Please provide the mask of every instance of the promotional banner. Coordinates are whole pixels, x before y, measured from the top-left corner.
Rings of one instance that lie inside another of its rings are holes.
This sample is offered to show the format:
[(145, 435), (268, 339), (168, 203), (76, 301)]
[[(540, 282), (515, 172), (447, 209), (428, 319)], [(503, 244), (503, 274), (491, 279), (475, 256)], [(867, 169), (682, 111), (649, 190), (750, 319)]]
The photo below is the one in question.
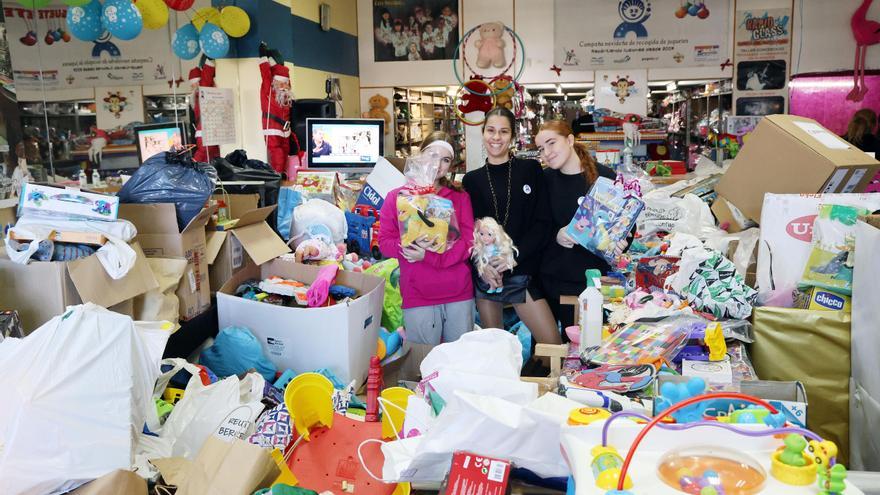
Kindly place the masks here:
[(647, 83), (647, 69), (635, 69), (611, 72), (613, 71), (596, 71), (595, 75), (594, 104), (596, 108), (605, 108), (625, 114), (631, 114), (646, 115), (649, 91)]
[(788, 101), (787, 81), (788, 81), (791, 46), (791, 8), (763, 9), (742, 10), (736, 11), (735, 36), (734, 101), (734, 114), (742, 116), (759, 116), (783, 113), (787, 113)]
[(660, 68), (716, 66), (730, 59), (729, 35), (730, 2), (714, 0), (693, 0), (686, 2), (677, 0), (555, 0), (555, 18), (554, 63), (560, 67), (581, 70), (635, 68)]
[(64, 5), (42, 7), (35, 11), (14, 5), (3, 7), (14, 81), (17, 88), (40, 90), (40, 70), (42, 69), (46, 91), (111, 85), (116, 86), (161, 84), (180, 76), (180, 63), (171, 50), (169, 29), (150, 30), (145, 28), (134, 40), (124, 41), (113, 38), (106, 32), (95, 42), (81, 41), (72, 36), (67, 28), (66, 18), (68, 7)]

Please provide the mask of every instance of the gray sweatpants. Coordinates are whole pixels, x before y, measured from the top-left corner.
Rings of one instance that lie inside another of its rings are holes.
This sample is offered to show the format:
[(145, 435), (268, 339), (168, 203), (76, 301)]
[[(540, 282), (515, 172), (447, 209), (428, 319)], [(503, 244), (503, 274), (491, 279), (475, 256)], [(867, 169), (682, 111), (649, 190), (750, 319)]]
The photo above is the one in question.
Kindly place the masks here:
[(438, 345), (442, 342), (454, 342), (465, 333), (472, 330), (474, 325), (474, 299), (470, 300), (433, 306), (427, 306), (404, 309), (403, 315), (407, 341), (416, 344)]

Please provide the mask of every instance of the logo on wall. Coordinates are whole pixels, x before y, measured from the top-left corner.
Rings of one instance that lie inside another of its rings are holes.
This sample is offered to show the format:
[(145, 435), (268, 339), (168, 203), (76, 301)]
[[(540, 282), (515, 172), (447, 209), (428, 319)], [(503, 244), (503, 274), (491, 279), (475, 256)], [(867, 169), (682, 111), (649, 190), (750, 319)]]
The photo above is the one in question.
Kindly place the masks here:
[(645, 21), (651, 16), (651, 5), (650, 0), (619, 0), (618, 12), (623, 22), (615, 29), (613, 37), (616, 39), (623, 39), (630, 33), (634, 33), (637, 38), (647, 38), (648, 32), (644, 25)]
[(614, 91), (621, 104), (625, 103), (626, 99), (636, 94), (635, 82), (629, 79), (629, 76), (619, 77), (610, 83)]
[(680, 19), (682, 19), (689, 15), (701, 19), (705, 19), (709, 17), (710, 13), (703, 0), (698, 1), (683, 1), (681, 7), (675, 11), (675, 16)]
[(127, 105), (127, 98), (121, 95), (121, 92), (117, 91), (118, 92), (108, 92), (108, 95), (102, 100), (105, 102), (104, 109), (113, 114), (117, 119), (121, 117), (121, 114), (125, 109)]
[(751, 12), (746, 12), (745, 17), (739, 27), (745, 29), (749, 34), (751, 41), (758, 41), (786, 37), (788, 33), (789, 16), (785, 15), (781, 17), (772, 17), (766, 11), (762, 17), (754, 17)]
[(563, 64), (565, 66), (577, 66), (581, 64), (576, 54), (574, 49), (569, 49), (563, 48), (563, 53), (564, 51), (565, 57)]

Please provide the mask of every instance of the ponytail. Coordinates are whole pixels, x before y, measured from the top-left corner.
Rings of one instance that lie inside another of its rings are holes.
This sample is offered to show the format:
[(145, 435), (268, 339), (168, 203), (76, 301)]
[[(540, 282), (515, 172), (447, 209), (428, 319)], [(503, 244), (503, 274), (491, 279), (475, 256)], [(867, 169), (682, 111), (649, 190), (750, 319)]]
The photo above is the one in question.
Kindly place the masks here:
[(863, 141), (866, 134), (871, 134), (876, 126), (877, 120), (876, 114), (871, 109), (863, 109), (856, 112), (848, 125), (845, 139), (856, 146), (860, 145)]
[[(573, 148), (580, 161), (581, 169), (588, 187), (595, 183), (599, 175), (596, 163), (585, 144), (575, 141)], [(549, 130), (558, 134), (563, 137), (567, 137), (574, 134), (571, 128), (564, 120), (551, 120), (543, 123), (540, 127), (539, 131)]]

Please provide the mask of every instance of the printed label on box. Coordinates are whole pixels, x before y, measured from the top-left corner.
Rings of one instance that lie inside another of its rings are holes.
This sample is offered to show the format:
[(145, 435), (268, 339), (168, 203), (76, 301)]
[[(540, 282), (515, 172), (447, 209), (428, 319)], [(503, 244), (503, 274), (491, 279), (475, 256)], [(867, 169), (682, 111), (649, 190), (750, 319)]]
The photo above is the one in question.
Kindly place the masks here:
[(768, 402), (778, 410), (786, 415), (786, 420), (802, 428), (806, 428), (807, 416), (807, 405), (800, 402), (769, 400)]
[(284, 341), (275, 337), (267, 337), (266, 341), (268, 349), (268, 353), (274, 356), (279, 357), (284, 355), (284, 347), (285, 349)]
[(232, 262), (234, 271), (239, 269), (243, 264), (243, 247), (242, 245), (235, 236), (232, 236)]
[(849, 179), (841, 192), (845, 193), (852, 193), (856, 188), (866, 174), (868, 169), (861, 168), (853, 171)]
[(844, 179), (848, 171), (847, 169), (843, 168), (836, 170), (832, 176), (828, 181), (822, 191), (824, 193), (829, 193), (837, 191), (839, 186)]
[(822, 144), (828, 148), (833, 149), (847, 149), (851, 146), (839, 137), (833, 134), (818, 124), (810, 122), (795, 122), (795, 124)]

